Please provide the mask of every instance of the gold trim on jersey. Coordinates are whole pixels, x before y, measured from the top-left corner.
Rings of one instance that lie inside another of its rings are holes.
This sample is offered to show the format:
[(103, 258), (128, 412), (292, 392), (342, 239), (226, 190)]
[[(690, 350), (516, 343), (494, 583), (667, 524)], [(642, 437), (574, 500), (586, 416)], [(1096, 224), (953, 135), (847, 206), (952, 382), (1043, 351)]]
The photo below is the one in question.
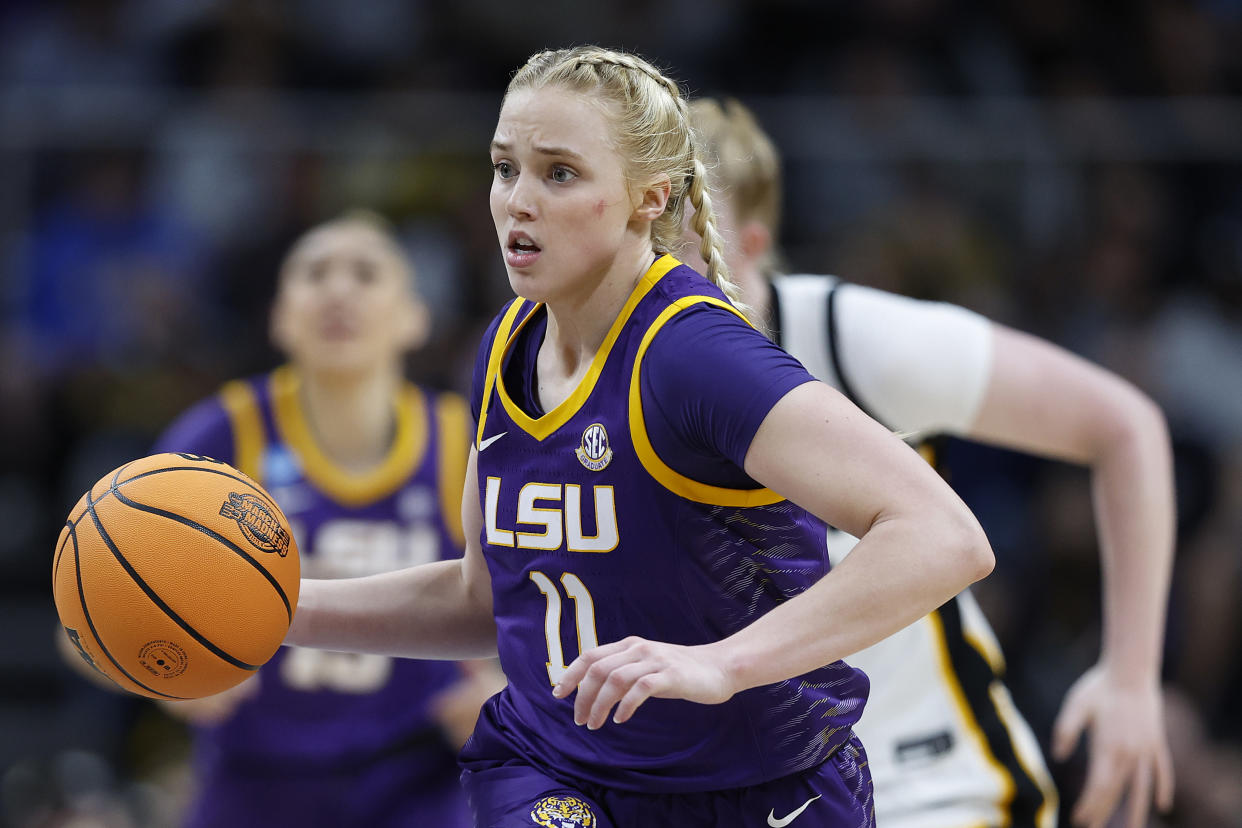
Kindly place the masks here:
[[(660, 256), (637, 283), (618, 314), (600, 347), (596, 352), (586, 373), (572, 393), (552, 410), (537, 418), (532, 418), (515, 403), (507, 392), (497, 359), (494, 383), (498, 396), (508, 415), (518, 427), (540, 441), (554, 433), (575, 415), (592, 393), (612, 349), (637, 305), (665, 274), (681, 263), (666, 253)], [(537, 304), (516, 327), (505, 343), (504, 352), (510, 348), (523, 327), (534, 315), (541, 305)], [(489, 363), (489, 380), (493, 377), (492, 367)], [(497, 343), (501, 339), (498, 332)], [(493, 346), (493, 357), (496, 350)]]
[(475, 449), (479, 449), (482, 444), (490, 397), (495, 383), (495, 379), (499, 374), (504, 354), (510, 342), (510, 332), (515, 320), (527, 301), (519, 297), (513, 301), (499, 323), (490, 350), (474, 445)]
[(706, 303), (726, 309), (749, 323), (745, 316), (728, 302), (711, 296), (693, 295), (677, 299), (661, 312), (645, 333), (635, 357), (629, 391), (629, 419), (631, 438), (637, 456), (644, 467), (653, 478), (671, 492), (687, 499), (706, 504), (735, 507), (749, 507), (773, 504), (782, 501), (784, 497), (766, 488), (746, 490), (719, 487), (699, 482), (682, 475), (664, 463), (652, 446), (646, 427), (642, 406), (640, 382), (642, 359), (658, 331), (677, 313), (695, 304)]
[(460, 546), (464, 546), (461, 503), (469, 452), (470, 415), (468, 405), (459, 395), (448, 393), (442, 393), (437, 396), (436, 413), (438, 439), (438, 482), (440, 493), (439, 499), (444, 523), (453, 541)]
[(391, 495), (401, 487), (421, 464), (427, 447), (428, 438), (426, 402), (421, 392), (412, 384), (404, 383), (395, 402), (396, 421), (394, 438), (386, 458), (374, 470), (360, 474), (342, 469), (322, 452), (305, 417), (299, 397), (300, 378), (291, 366), (283, 366), (272, 372), (269, 380), (275, 424), (284, 442), (299, 457), (305, 477), (327, 496), (346, 506), (359, 507)]
[(943, 682), (947, 688), (957, 710), (962, 727), (974, 740), (978, 754), (982, 756), (995, 775), (1000, 786), (1000, 812), (1003, 826), (1009, 826), (1010, 806), (1017, 792), (1016, 782), (1010, 772), (993, 753), (985, 733), (974, 715), (951, 661), (944, 625), (938, 609), (925, 616), (931, 626), (936, 645), (937, 661)]
[(230, 421), (234, 447), (232, 465), (257, 482), (262, 483), (260, 462), (265, 443), (264, 429), (256, 395), (249, 382), (242, 380), (234, 380), (224, 384), (219, 393), (220, 400)]

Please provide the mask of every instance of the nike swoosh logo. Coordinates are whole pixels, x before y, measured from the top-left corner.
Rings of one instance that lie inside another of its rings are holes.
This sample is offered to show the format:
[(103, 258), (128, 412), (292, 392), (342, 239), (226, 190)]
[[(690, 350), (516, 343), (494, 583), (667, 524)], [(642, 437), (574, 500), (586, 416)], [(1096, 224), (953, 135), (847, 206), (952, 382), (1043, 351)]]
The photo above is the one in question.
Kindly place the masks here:
[(479, 447), (480, 452), (487, 449), (489, 446), (507, 434), (507, 431), (492, 436), (480, 442)]
[(806, 802), (800, 807), (783, 818), (776, 819), (774, 809), (768, 814), (767, 823), (772, 828), (784, 828), (792, 823), (796, 818), (802, 814), (811, 803), (820, 798), (823, 795), (817, 795)]

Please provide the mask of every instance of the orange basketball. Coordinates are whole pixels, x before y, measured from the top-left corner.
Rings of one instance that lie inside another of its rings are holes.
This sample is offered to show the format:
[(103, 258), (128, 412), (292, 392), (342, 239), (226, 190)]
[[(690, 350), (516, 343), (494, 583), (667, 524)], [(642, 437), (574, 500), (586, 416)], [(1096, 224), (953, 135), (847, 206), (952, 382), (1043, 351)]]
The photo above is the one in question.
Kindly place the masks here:
[(158, 454), (129, 463), (103, 477), (74, 507), (58, 540), (53, 561), (54, 598), (62, 625), (84, 660), (127, 691), (159, 699), (192, 699), (217, 693), (246, 679), (274, 654), (287, 632), (298, 600), (300, 569), (297, 547), (285, 516), (265, 490), (230, 465), (191, 454)]

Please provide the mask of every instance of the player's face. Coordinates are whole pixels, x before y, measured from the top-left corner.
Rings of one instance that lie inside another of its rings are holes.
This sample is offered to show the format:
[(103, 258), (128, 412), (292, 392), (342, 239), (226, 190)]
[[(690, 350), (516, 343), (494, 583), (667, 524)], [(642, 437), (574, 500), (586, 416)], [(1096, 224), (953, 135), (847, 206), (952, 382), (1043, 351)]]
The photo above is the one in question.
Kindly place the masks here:
[(623, 157), (612, 147), (612, 130), (606, 107), (583, 95), (556, 86), (516, 91), (507, 97), (500, 114), (491, 149), (494, 177), (489, 202), (512, 289), (519, 295), (539, 301), (564, 300), (590, 290), (607, 273), (622, 247), (648, 228), (631, 222), (636, 206), (627, 183)]
[(272, 319), (274, 342), (296, 363), (310, 371), (363, 372), (394, 363), (421, 338), (423, 315), (408, 283), (408, 274), (397, 254), (383, 237), (363, 225), (342, 224), (325, 227), (303, 238), (294, 249), (283, 273)]

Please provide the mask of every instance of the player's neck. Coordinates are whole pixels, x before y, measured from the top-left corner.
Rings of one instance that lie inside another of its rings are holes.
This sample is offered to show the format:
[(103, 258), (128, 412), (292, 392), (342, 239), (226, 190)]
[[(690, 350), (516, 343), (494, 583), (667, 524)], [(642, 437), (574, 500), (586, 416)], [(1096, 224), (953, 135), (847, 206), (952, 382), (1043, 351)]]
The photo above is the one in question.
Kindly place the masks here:
[(749, 263), (731, 274), (734, 281), (740, 289), (743, 301), (751, 310), (753, 320), (761, 324), (765, 331), (771, 331), (773, 326), (771, 317), (772, 309), (770, 284), (767, 277), (757, 263)]
[(387, 366), (364, 374), (331, 374), (303, 372), (299, 398), (306, 418), (319, 448), (333, 463), (350, 472), (361, 473), (371, 470), (384, 461), (391, 447), (396, 419), (394, 402), (401, 382), (401, 375), (396, 367)]
[(618, 258), (606, 274), (588, 289), (562, 300), (548, 302), (548, 322), (544, 340), (537, 358), (537, 368), (540, 402), (545, 410), (551, 410), (571, 394), (581, 380), (636, 285), (649, 268), (655, 257), (648, 242), (646, 248)]
[(613, 324), (638, 282), (649, 269), (656, 256), (647, 243), (646, 247), (615, 259), (607, 273), (582, 290), (558, 300), (548, 301), (548, 325), (545, 337), (545, 347), (550, 349), (556, 363), (570, 373), (582, 362), (589, 363), (602, 344)]

